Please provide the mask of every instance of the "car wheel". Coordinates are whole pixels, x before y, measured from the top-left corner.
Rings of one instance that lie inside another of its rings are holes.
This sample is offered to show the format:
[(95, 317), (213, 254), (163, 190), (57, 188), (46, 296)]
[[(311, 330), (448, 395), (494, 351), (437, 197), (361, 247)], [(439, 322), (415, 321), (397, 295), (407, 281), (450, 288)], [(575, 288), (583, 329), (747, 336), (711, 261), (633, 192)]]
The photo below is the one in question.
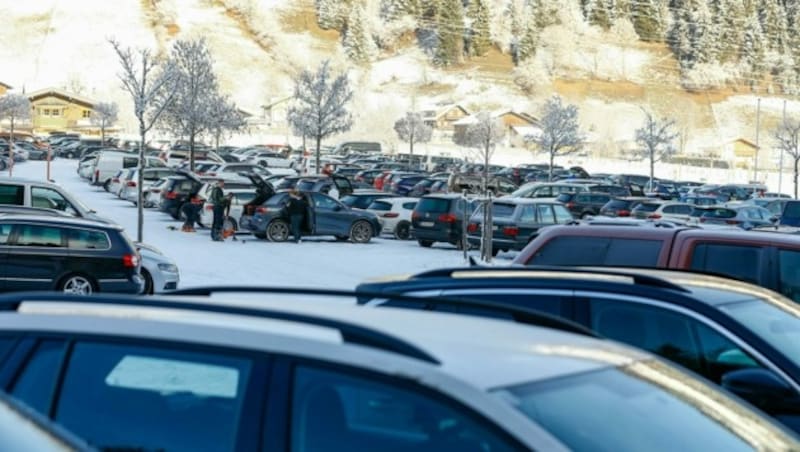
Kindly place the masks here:
[(495, 257), (498, 255), (501, 250), (497, 248), (492, 248), (492, 256)]
[(74, 154), (73, 153), (69, 153), (65, 156), (70, 159), (74, 158)]
[(399, 240), (409, 240), (411, 234), (410, 223), (403, 221), (398, 224), (395, 229), (395, 238)]
[(368, 222), (364, 221), (356, 221), (351, 227), (350, 234), (350, 238), (352, 242), (357, 243), (367, 243), (372, 239), (373, 233), (372, 226)]
[(91, 279), (83, 275), (77, 274), (72, 274), (64, 278), (59, 285), (59, 290), (65, 293), (84, 295), (92, 294), (95, 290), (95, 287)]
[(142, 294), (150, 295), (154, 294), (154, 283), (151, 275), (146, 269), (142, 268), (141, 270), (141, 274), (144, 280), (144, 288)]
[(103, 185), (104, 190), (107, 192), (109, 192), (110, 188), (110, 185), (111, 181), (110, 180), (106, 180)]
[(430, 248), (433, 244), (435, 242), (428, 240), (418, 240), (418, 244), (422, 247), (426, 248)]
[(290, 231), (289, 230), (289, 225), (283, 220), (277, 219), (279, 220), (273, 220), (268, 226), (266, 232), (267, 237), (270, 241), (275, 242), (284, 242), (288, 239)]

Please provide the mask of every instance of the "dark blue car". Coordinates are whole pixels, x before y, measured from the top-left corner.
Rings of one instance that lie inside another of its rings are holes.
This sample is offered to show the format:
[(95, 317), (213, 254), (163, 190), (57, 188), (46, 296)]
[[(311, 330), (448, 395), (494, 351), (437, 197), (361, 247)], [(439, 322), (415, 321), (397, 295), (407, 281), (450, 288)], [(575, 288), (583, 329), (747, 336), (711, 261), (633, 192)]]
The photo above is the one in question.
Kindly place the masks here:
[[(370, 212), (351, 208), (328, 196), (318, 192), (302, 193), (309, 205), (305, 223), (301, 227), (304, 236), (334, 236), (339, 240), (350, 240), (355, 243), (368, 243), (372, 237), (379, 235), (381, 226), (376, 215)], [(289, 193), (283, 192), (275, 195), (256, 208), (253, 215), (243, 214), (239, 222), (241, 229), (251, 231), (257, 238), (266, 239), (275, 242), (282, 242), (288, 240), (291, 235), (289, 217), (286, 209)]]
[(399, 178), (396, 182), (392, 181), (391, 187), (392, 193), (402, 196), (407, 196), (419, 182), (427, 177), (423, 175), (414, 175), (412, 176), (406, 176)]
[(779, 224), (786, 226), (800, 226), (800, 201), (792, 200), (786, 202), (782, 213), (780, 217)]

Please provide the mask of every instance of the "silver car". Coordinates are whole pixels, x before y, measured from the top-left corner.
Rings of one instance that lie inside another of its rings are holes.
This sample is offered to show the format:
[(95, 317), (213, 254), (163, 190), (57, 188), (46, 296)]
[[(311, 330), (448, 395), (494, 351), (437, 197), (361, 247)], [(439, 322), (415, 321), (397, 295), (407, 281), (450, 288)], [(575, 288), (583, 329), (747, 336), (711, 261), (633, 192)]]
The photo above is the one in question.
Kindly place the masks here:
[(174, 260), (168, 257), (155, 247), (143, 243), (137, 242), (135, 245), (139, 252), (141, 257), (141, 274), (145, 281), (143, 294), (148, 294), (159, 293), (171, 290), (177, 289), (180, 279), (179, 270)]

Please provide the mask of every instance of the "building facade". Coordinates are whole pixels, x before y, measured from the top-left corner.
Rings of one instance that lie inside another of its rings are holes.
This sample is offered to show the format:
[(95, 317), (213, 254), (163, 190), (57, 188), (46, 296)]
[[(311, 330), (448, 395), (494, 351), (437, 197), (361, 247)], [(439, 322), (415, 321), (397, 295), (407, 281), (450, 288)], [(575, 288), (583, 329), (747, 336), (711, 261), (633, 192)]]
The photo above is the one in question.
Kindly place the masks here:
[(12, 89), (12, 87), (2, 82), (0, 82), (0, 96), (4, 95), (5, 94), (10, 90)]
[(57, 88), (49, 88), (29, 93), (28, 98), (31, 103), (31, 122), (34, 131), (38, 133), (56, 131), (80, 131), (92, 128), (91, 121), (95, 101)]

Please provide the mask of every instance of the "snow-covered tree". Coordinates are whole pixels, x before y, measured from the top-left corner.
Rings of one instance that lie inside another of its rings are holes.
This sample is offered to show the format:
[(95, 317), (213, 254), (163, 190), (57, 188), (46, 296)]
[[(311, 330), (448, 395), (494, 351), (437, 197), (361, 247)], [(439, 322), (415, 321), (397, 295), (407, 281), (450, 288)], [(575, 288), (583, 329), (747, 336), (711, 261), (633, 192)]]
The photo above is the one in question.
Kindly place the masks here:
[(118, 119), (118, 105), (113, 102), (101, 102), (94, 105), (90, 119), (91, 123), (99, 127), (101, 132), (101, 142), (105, 144), (105, 132), (106, 128), (114, 124)]
[(786, 120), (781, 122), (775, 131), (773, 135), (778, 149), (787, 154), (793, 159), (793, 174), (794, 198), (798, 198), (798, 179), (800, 167), (800, 121), (788, 117)]
[(139, 168), (137, 186), (138, 191), (137, 198), (138, 219), (137, 224), (137, 241), (143, 241), (143, 211), (142, 192), (143, 182), (142, 177), (145, 164), (144, 146), (147, 141), (145, 136), (159, 120), (161, 116), (173, 101), (175, 89), (175, 83), (179, 76), (175, 63), (170, 60), (163, 61), (148, 49), (142, 49), (135, 51), (130, 48), (122, 47), (117, 41), (111, 40), (110, 42), (119, 58), (122, 69), (119, 75), (123, 87), (131, 96), (134, 107), (134, 114), (138, 122), (139, 136)]
[(208, 113), (209, 119), (207, 130), (213, 139), (215, 144), (215, 150), (219, 149), (220, 140), (224, 137), (237, 133), (245, 131), (247, 127), (244, 116), (237, 107), (235, 103), (227, 96), (217, 95), (210, 105)]
[(209, 113), (212, 106), (217, 100), (218, 85), (216, 76), (213, 69), (213, 60), (204, 38), (196, 40), (179, 40), (174, 43), (170, 58), (173, 62), (178, 73), (177, 82), (171, 95), (172, 101), (165, 110), (160, 123), (163, 129), (171, 132), (174, 136), (186, 139), (189, 145), (190, 170), (194, 171), (194, 154), (197, 138), (208, 130), (211, 119)]
[(343, 42), (344, 49), (350, 59), (359, 63), (364, 63), (370, 61), (373, 57), (377, 49), (371, 33), (369, 27), (364, 8), (360, 2), (354, 2), (348, 18), (348, 23)]
[(759, 15), (762, 31), (766, 39), (765, 45), (766, 49), (775, 52), (782, 52), (788, 47), (788, 28), (786, 11), (781, 3), (777, 0), (760, 0), (758, 8)]
[(404, 142), (409, 143), (409, 154), (413, 156), (415, 143), (426, 143), (430, 141), (432, 137), (432, 128), (424, 122), (422, 117), (419, 113), (413, 112), (407, 112), (405, 116), (397, 120), (394, 125), (394, 129), (397, 134), (399, 139)]
[(744, 24), (743, 41), (741, 51), (741, 59), (747, 71), (751, 84), (755, 84), (755, 79), (763, 73), (765, 60), (765, 39), (758, 16), (754, 9), (747, 17)]
[(490, 22), (490, 12), (485, 0), (471, 0), (467, 13), (470, 22), (469, 35), (469, 48), (468, 50), (471, 55), (482, 56), (488, 51), (491, 45)]
[(423, 9), (421, 0), (382, 0), (381, 5), (381, 17), (388, 20), (394, 20), (400, 17), (405, 16), (420, 17)]
[(583, 147), (585, 139), (580, 130), (578, 122), (578, 107), (574, 105), (564, 105), (560, 96), (555, 95), (546, 102), (540, 122), (541, 134), (525, 136), (526, 141), (535, 145), (540, 151), (548, 154), (550, 165), (548, 179), (552, 181), (554, 160), (556, 156), (567, 155), (579, 151)]
[(324, 29), (333, 29), (341, 31), (345, 28), (350, 7), (351, 0), (315, 0), (317, 15), (317, 21), (320, 27)]
[(320, 162), (321, 144), (322, 140), (331, 136), (348, 131), (353, 125), (352, 115), (347, 109), (347, 105), (354, 97), (346, 74), (333, 75), (330, 66), (330, 61), (326, 60), (315, 71), (303, 70), (294, 80), (294, 104), (289, 108), (287, 118), (289, 123), (297, 135), (313, 138), (316, 142), (315, 155), (315, 167), (318, 172), (321, 168)]
[(463, 133), (457, 133), (453, 135), (454, 144), (473, 149), (477, 152), (477, 155), (484, 166), (484, 170), (481, 179), (483, 193), (488, 195), (487, 190), (489, 174), (488, 170), (489, 163), (493, 155), (497, 144), (501, 142), (505, 135), (505, 128), (502, 122), (488, 111), (481, 111), (473, 116), (474, 121), (466, 127)]
[(15, 127), (20, 121), (27, 120), (30, 116), (31, 110), (31, 106), (27, 97), (21, 94), (12, 93), (8, 93), (0, 97), (0, 119), (8, 120), (9, 124), (9, 144), (10, 160), (8, 169), (9, 171), (9, 176), (13, 176), (13, 171), (14, 161), (13, 157), (14, 143), (14, 135)]
[(663, 24), (661, 20), (659, 8), (656, 0), (637, 0), (631, 4), (631, 16), (634, 27), (640, 39), (644, 41), (660, 41), (663, 37)]
[(613, 20), (613, 14), (610, 7), (610, 2), (606, 0), (587, 0), (584, 6), (584, 14), (588, 22), (593, 25), (596, 25), (605, 29), (610, 28)]
[(654, 173), (655, 164), (667, 158), (677, 152), (673, 142), (680, 136), (675, 129), (675, 119), (658, 119), (651, 113), (643, 109), (645, 116), (645, 120), (643, 126), (635, 131), (635, 138), (638, 148), (632, 151), (633, 158), (645, 159), (649, 161), (650, 171), (650, 187), (653, 187)]
[(522, 13), (523, 20), (521, 34), (517, 40), (515, 47), (512, 48), (512, 57), (515, 63), (519, 65), (521, 63), (535, 55), (539, 42), (539, 37), (540, 29), (537, 27), (535, 19), (536, 12), (533, 6), (527, 6)]
[(438, 64), (444, 66), (459, 64), (463, 61), (464, 47), (464, 37), (465, 31), (463, 6), (461, 0), (441, 0), (441, 9), (438, 11), (436, 33), (438, 40), (438, 44), (435, 53), (434, 61)]
[(711, 11), (714, 16), (719, 18), (719, 46), (718, 59), (720, 63), (731, 62), (737, 62), (739, 58), (739, 54), (743, 44), (743, 25), (746, 19), (746, 14), (743, 2), (739, 0), (716, 0)]

